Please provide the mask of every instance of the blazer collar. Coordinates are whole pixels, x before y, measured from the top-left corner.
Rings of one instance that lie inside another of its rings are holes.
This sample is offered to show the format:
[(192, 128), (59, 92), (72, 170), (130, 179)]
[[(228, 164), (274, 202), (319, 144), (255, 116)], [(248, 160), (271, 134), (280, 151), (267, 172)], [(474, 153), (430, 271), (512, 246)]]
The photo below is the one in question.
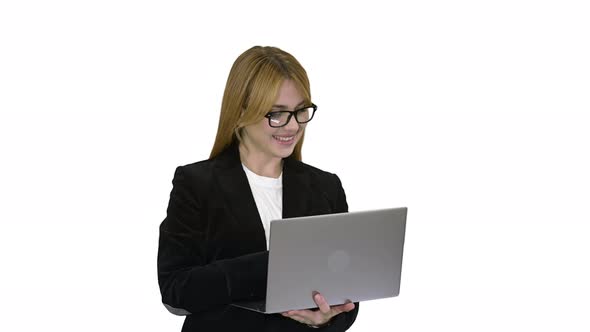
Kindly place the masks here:
[[(216, 159), (216, 167), (219, 171), (222, 190), (229, 199), (228, 205), (232, 208), (234, 215), (243, 217), (243, 220), (252, 220), (262, 225), (258, 211), (245, 173), (242, 167), (238, 147), (238, 143), (234, 142), (219, 155)], [(282, 218), (288, 218), (307, 215), (311, 205), (309, 192), (310, 194), (312, 187), (308, 175), (302, 166), (302, 163), (291, 157), (283, 158), (283, 205)]]

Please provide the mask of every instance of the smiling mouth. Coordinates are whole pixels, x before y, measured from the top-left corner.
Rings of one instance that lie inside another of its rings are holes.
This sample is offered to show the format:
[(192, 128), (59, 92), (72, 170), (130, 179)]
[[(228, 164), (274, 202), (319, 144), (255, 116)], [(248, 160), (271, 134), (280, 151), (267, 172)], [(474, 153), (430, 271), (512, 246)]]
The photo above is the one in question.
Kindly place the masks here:
[(295, 136), (277, 136), (273, 135), (273, 139), (274, 138), (279, 141), (284, 142), (288, 142), (293, 140)]

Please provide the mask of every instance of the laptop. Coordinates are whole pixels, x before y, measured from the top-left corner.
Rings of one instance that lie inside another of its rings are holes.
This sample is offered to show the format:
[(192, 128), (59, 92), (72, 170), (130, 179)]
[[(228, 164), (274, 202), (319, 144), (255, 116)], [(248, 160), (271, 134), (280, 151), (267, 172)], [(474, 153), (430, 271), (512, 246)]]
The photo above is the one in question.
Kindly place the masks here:
[(349, 301), (355, 302), (393, 297), (399, 295), (407, 210), (406, 207), (292, 218), (271, 221), (266, 300), (258, 301), (234, 303), (235, 306), (267, 314), (277, 313), (291, 310), (317, 308), (312, 296), (314, 291), (319, 291), (331, 306), (345, 303)]

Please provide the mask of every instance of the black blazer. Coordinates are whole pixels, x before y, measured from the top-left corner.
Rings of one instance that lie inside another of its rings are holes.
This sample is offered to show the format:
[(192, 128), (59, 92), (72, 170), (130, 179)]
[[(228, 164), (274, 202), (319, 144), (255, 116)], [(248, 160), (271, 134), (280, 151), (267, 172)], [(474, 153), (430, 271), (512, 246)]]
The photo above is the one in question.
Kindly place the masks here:
[[(161, 223), (158, 256), (158, 279), (163, 302), (169, 310), (178, 314), (187, 314), (182, 331), (306, 331), (317, 330), (278, 314), (267, 315), (230, 306), (230, 302), (265, 298), (268, 254), (263, 226), (245, 174), (241, 164), (237, 144), (233, 144), (215, 158), (176, 168), (166, 219)], [(348, 210), (345, 194), (338, 177), (293, 159), (285, 158), (283, 166), (283, 218), (343, 212)], [(320, 330), (326, 331), (345, 331), (354, 323), (358, 312), (358, 302), (353, 311), (335, 316), (330, 325)]]

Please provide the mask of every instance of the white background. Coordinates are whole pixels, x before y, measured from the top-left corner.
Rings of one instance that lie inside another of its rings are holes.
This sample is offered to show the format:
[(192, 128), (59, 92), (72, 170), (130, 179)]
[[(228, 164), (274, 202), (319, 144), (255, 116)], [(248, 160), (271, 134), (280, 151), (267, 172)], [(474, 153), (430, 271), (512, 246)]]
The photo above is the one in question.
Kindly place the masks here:
[(214, 3), (190, 1), (116, 1), (2, 1), (0, 5), (0, 218), (0, 331), (180, 331), (182, 319), (168, 313), (160, 302), (156, 276), (158, 225), (165, 216), (174, 167), (207, 158), (214, 138), (225, 80), (235, 57), (253, 45), (275, 45), (295, 55), (310, 74), (313, 100), (320, 107), (307, 133), (303, 160), (342, 177), (351, 211), (408, 205), (409, 211), (401, 294), (397, 298), (365, 302), (351, 331), (589, 331), (590, 286), (589, 248), (590, 163), (589, 159), (590, 125), (590, 12), (583, 1), (407, 1), (390, 3), (371, 1), (218, 1)]

